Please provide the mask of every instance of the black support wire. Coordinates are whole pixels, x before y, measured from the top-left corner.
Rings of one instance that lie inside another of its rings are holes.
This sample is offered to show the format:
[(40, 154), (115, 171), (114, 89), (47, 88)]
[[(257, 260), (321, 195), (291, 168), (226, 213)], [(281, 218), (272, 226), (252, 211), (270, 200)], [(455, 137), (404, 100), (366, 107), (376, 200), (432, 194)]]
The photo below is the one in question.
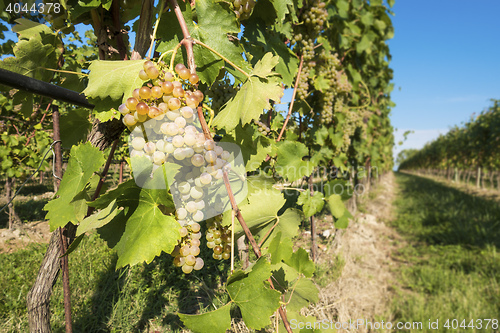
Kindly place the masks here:
[(95, 106), (88, 102), (85, 96), (74, 91), (32, 78), (0, 68), (0, 84), (6, 85), (14, 88), (19, 89), (36, 94), (52, 98), (53, 99), (69, 103), (91, 109)]

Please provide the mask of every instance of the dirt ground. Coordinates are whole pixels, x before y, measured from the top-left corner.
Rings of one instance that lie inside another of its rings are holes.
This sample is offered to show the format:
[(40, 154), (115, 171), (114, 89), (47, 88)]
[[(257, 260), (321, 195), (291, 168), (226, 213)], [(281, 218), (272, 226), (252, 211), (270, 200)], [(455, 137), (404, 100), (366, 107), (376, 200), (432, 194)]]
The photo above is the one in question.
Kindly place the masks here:
[[(323, 223), (329, 228), (318, 227), (323, 238), (332, 239), (325, 245), (319, 244), (318, 265), (330, 263), (338, 257), (342, 258), (345, 264), (340, 277), (334, 282), (325, 287), (320, 289), (320, 301), (307, 309), (303, 315), (313, 315), (319, 320), (327, 319), (336, 322), (346, 322), (364, 319), (374, 321), (390, 321), (389, 305), (392, 297), (391, 285), (395, 284), (394, 269), (397, 264), (391, 256), (403, 242), (400, 236), (392, 229), (385, 224), (393, 218), (392, 203), (395, 196), (396, 188), (394, 175), (390, 173), (381, 178), (381, 182), (371, 189), (372, 193), (361, 198), (361, 206), (364, 213), (358, 212), (347, 229), (335, 231), (331, 228), (331, 221)], [(41, 221), (25, 224), (14, 230), (0, 230), (0, 253), (10, 253), (25, 247), (32, 242), (48, 242), (50, 238), (49, 227), (47, 221)], [(357, 330), (341, 330), (341, 332), (368, 332), (364, 329)]]
[(26, 247), (30, 243), (48, 243), (51, 235), (49, 230), (48, 221), (38, 221), (40, 222), (24, 223), (21, 225), (16, 225), (16, 228), (12, 230), (4, 229), (0, 229), (0, 253), (10, 253)]
[[(362, 198), (365, 213), (356, 213), (354, 222), (351, 222), (348, 228), (337, 232), (329, 251), (322, 253), (318, 260), (319, 265), (323, 261), (341, 256), (345, 262), (341, 276), (334, 282), (320, 290), (320, 301), (308, 309), (305, 314), (315, 316), (318, 321), (326, 319), (336, 322), (354, 322), (359, 319), (367, 320), (372, 322), (381, 320), (390, 321), (389, 305), (392, 297), (391, 285), (395, 284), (394, 269), (397, 264), (390, 256), (402, 241), (401, 237), (392, 229), (385, 224), (393, 218), (392, 205), (395, 194), (395, 181), (394, 174), (390, 173), (382, 178), (380, 183), (373, 189), (375, 198)], [(340, 330), (344, 332), (367, 332), (365, 328), (358, 330)]]

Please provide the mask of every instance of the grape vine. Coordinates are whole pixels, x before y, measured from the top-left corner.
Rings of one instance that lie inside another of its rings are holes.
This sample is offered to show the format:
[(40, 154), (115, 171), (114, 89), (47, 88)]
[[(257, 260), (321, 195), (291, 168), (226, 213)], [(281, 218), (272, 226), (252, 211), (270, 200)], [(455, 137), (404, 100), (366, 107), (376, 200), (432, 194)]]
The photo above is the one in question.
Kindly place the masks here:
[[(117, 267), (151, 262), (163, 252), (172, 255), (174, 268), (197, 278), (218, 273), (204, 270), (206, 260), (231, 260), (233, 269), (224, 277), (225, 306), (204, 309), (197, 315), (178, 314), (185, 326), (195, 332), (225, 332), (237, 314), (249, 329), (259, 330), (276, 325), (270, 319), (273, 314), (280, 317), (279, 330), (292, 332), (287, 318), (300, 316), (300, 309), (317, 300), (318, 292), (313, 283), (316, 230), (312, 229), (311, 254), (291, 243), (305, 217), (312, 220), (325, 206), (332, 213), (334, 227), (345, 228), (352, 215), (346, 207), (349, 196), (335, 193), (335, 185), (350, 189), (359, 178), (359, 167), (375, 167), (381, 173), (391, 169), (392, 128), (389, 120), (392, 71), (389, 67), (390, 54), (386, 41), (392, 37), (391, 10), (380, 1), (342, 0), (328, 3), (316, 0), (255, 1), (251, 0), (178, 2), (174, 0), (160, 1), (156, 7), (134, 8), (129, 1), (94, 1), (83, 7), (73, 0), (61, 4), (62, 13), (44, 17), (50, 24), (19, 22), (14, 29), (24, 36), (13, 49), (13, 57), (1, 61), (1, 67), (61, 85), (71, 85), (84, 94), (94, 108), (91, 112), (71, 108), (65, 109), (71, 119), (63, 127), (80, 126), (73, 138), (63, 138), (62, 144), (71, 148), (68, 165), (56, 197), (45, 206), (51, 229), (72, 225), (79, 240), (94, 229), (117, 253)], [(79, 35), (71, 29), (75, 23), (91, 23), (96, 34), (88, 39), (98, 49), (99, 61), (92, 55), (72, 57), (63, 56), (63, 33)], [(100, 191), (109, 163), (120, 138), (127, 143), (129, 150), (128, 163), (134, 178), (104, 192)], [(244, 235), (256, 255), (251, 267), (244, 269), (234, 252), (234, 240)], [(23, 71), (24, 51), (32, 58), (40, 58), (37, 37), (47, 50), (43, 70), (34, 65), (29, 71)], [(129, 22), (137, 18), (135, 50), (130, 49), (127, 32), (120, 22)], [(286, 88), (294, 90), (286, 116), (278, 111)], [(296, 198), (286, 192), (288, 185), (310, 179), (310, 191), (295, 188)], [(322, 190), (313, 191), (312, 179), (320, 179)], [(90, 144), (81, 142), (90, 129)], [(101, 151), (115, 142), (108, 156)], [(22, 103), (23, 110), (32, 110), (32, 104)], [(50, 42), (41, 36), (54, 35)], [(149, 48), (150, 58), (144, 59)]]

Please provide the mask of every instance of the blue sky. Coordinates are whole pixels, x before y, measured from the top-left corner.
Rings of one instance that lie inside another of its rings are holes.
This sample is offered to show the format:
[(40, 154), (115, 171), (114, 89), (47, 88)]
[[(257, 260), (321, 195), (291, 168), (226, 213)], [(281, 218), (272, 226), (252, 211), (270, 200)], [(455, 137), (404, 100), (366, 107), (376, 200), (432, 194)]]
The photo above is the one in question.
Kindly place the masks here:
[(500, 99), (500, 1), (492, 0), (467, 1), (461, 0), (416, 1), (396, 0), (393, 21), (395, 36), (389, 43), (392, 56), (391, 66), (394, 71), (395, 89), (392, 94), (392, 98), (397, 105), (392, 111), (391, 118), (394, 127), (398, 129), (396, 133), (396, 142), (402, 139), (403, 134), (407, 129), (415, 131), (402, 146), (395, 146), (395, 155), (403, 148), (420, 148), (426, 143), (453, 126), (469, 120), (473, 112), (478, 113), (490, 105), (490, 98)]

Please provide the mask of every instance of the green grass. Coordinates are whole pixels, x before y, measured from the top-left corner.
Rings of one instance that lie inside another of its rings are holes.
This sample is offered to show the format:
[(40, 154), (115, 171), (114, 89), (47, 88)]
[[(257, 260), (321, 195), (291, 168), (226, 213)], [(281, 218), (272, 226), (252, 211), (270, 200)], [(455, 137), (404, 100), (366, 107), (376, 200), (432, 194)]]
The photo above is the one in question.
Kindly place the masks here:
[(331, 262), (326, 262), (321, 265), (316, 265), (316, 269), (314, 273), (314, 280), (317, 285), (322, 288), (326, 287), (331, 283), (339, 279), (341, 275), (345, 265), (345, 258), (340, 254), (332, 258)]
[[(181, 324), (175, 312), (194, 313), (198, 310), (205, 311), (208, 306), (219, 306), (228, 301), (219, 293), (222, 273), (220, 263), (213, 260), (206, 260), (207, 270), (221, 273), (208, 277), (202, 271), (186, 276), (172, 265), (172, 257), (164, 254), (157, 258), (150, 264), (139, 265), (115, 271), (116, 253), (108, 249), (105, 243), (95, 235), (90, 235), (70, 256), (70, 278), (74, 332), (148, 332), (156, 329), (160, 332), (178, 331)], [(47, 245), (31, 244), (27, 249), (10, 254), (0, 254), (0, 332), (28, 332), (25, 297), (34, 281)], [(57, 280), (51, 299), (52, 324), (53, 332), (64, 332), (64, 316), (62, 286), (61, 279)]]
[[(397, 255), (402, 264), (399, 273), (400, 287), (393, 302), (392, 310), (396, 318), (392, 321), (421, 321), (426, 325), (430, 318), (432, 322), (439, 318), (440, 328), (432, 332), (450, 332), (441, 325), (448, 319), (465, 319), (468, 324), (471, 319), (500, 318), (500, 256), (498, 252), (500, 245), (500, 207), (498, 203), (469, 195), (458, 190), (425, 178), (403, 174), (397, 174), (397, 180), (400, 190), (399, 195), (395, 202), (397, 217), (393, 224), (407, 240), (409, 245), (401, 249)], [(494, 331), (496, 330), (481, 330), (468, 328), (458, 330), (470, 332)]]

